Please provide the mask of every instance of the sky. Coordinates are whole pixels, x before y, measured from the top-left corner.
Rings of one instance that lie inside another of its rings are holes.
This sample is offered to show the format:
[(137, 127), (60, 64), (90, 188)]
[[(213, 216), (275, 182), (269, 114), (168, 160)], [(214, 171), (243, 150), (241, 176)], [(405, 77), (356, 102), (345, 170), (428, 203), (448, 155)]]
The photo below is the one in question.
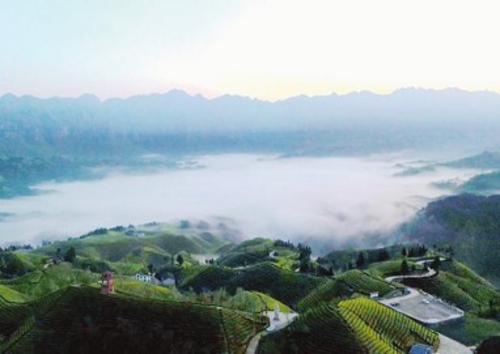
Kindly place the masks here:
[(399, 0), (303, 0), (70, 0), (0, 0), (0, 96), (9, 93), (42, 97), (61, 96), (79, 96), (85, 93), (95, 94), (102, 99), (168, 91), (175, 88), (210, 97), (233, 94), (274, 101), (297, 95), (326, 95), (335, 92), (341, 94), (365, 90), (385, 94), (402, 87), (444, 88), (457, 87), (466, 90), (488, 90), (500, 92), (500, 49), (497, 38), (500, 28), (497, 1)]

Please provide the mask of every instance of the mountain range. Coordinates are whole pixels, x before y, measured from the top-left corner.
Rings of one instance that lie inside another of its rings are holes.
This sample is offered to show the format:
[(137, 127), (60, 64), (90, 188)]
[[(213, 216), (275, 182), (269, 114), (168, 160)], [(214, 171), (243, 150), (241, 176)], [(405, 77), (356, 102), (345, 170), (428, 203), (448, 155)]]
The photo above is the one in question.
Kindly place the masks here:
[(110, 99), (103, 101), (92, 95), (86, 95), (76, 98), (57, 98), (41, 99), (29, 96), (18, 97), (8, 94), (0, 98), (0, 153), (8, 155), (63, 150), (67, 153), (84, 153), (90, 151), (106, 151), (112, 153), (140, 150), (171, 151), (252, 150), (264, 149), (290, 153), (328, 153), (345, 154), (390, 151), (401, 149), (431, 149), (437, 147), (448, 149), (466, 144), (462, 148), (493, 148), (497, 146), (496, 137), (500, 124), (496, 119), (500, 110), (500, 95), (492, 92), (467, 92), (456, 89), (430, 90), (407, 88), (384, 96), (363, 91), (341, 96), (336, 94), (312, 97), (300, 96), (272, 103), (245, 97), (225, 95), (214, 99), (207, 99), (199, 95), (191, 96), (182, 91), (174, 90), (167, 93), (136, 96), (125, 99)]

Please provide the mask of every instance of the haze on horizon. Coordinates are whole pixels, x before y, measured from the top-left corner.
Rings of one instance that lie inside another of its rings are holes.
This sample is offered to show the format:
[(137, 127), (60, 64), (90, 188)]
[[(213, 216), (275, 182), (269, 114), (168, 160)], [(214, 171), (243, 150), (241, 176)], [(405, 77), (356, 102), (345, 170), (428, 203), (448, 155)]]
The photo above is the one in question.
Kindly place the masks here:
[(95, 94), (102, 99), (168, 91), (175, 88), (212, 97), (224, 94), (234, 94), (269, 100), (275, 100), (301, 94), (319, 95), (367, 90), (379, 93), (387, 93), (403, 87), (445, 88), (456, 87), (467, 90), (488, 90), (500, 92), (500, 72), (496, 69), (500, 58), (500, 50), (494, 45), (500, 26), (494, 1), (436, 1), (403, 2), (394, 0), (368, 1), (241, 1), (215, 0), (210, 2), (161, 0), (140, 1), (84, 0), (13, 1), (1, 0), (0, 37), (2, 52), (0, 59), (0, 96), (9, 93), (42, 97), (61, 96), (79, 96), (85, 93)]
[(160, 169), (155, 172), (135, 170), (131, 173), (118, 172), (111, 167), (105, 178), (89, 181), (77, 181), (62, 183), (46, 183), (36, 186), (43, 193), (33, 196), (3, 200), (0, 209), (1, 224), (0, 247), (14, 242), (38, 245), (44, 240), (59, 240), (79, 236), (97, 228), (133, 224), (138, 225), (153, 221), (168, 222), (177, 225), (179, 220), (186, 219), (191, 221), (204, 220), (215, 225), (221, 221), (241, 232), (242, 238), (263, 237), (288, 239), (313, 245), (316, 251), (362, 245), (377, 246), (391, 244), (401, 223), (407, 221), (428, 202), (450, 192), (434, 187), (431, 182), (471, 176), (471, 170), (441, 169), (430, 173), (402, 178), (392, 175), (403, 168), (399, 163), (410, 166), (418, 155), (384, 154), (367, 158), (311, 157), (281, 158), (273, 155), (226, 154), (201, 156), (195, 159), (204, 168), (190, 169)]

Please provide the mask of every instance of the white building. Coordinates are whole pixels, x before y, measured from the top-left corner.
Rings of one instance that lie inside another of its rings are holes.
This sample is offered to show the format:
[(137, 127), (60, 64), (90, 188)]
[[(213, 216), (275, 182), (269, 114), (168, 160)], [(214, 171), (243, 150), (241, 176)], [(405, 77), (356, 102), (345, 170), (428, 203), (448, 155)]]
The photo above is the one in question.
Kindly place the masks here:
[(139, 281), (151, 283), (152, 279), (150, 275), (142, 274), (143, 273), (138, 273), (135, 275), (135, 279)]

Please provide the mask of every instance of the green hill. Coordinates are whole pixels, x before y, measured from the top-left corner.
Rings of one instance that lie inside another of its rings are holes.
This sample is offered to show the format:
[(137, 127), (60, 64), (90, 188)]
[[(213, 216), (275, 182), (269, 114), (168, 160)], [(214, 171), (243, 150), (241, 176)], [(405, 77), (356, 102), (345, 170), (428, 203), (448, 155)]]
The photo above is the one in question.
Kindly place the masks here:
[(112, 270), (123, 274), (132, 275), (138, 272), (149, 272), (148, 266), (152, 266), (156, 270), (172, 262), (173, 257), (174, 262), (177, 254), (182, 253), (186, 262), (193, 262), (189, 255), (194, 254), (213, 254), (227, 243), (224, 238), (216, 234), (205, 231), (191, 230), (183, 230), (167, 225), (159, 224), (153, 229), (130, 228), (118, 227), (111, 229), (99, 229), (78, 238), (53, 243), (36, 250), (34, 254), (48, 256), (63, 260), (69, 249), (73, 247), (76, 253), (76, 259), (74, 265), (82, 269), (88, 269), (94, 272), (101, 272), (105, 270)]
[(486, 173), (477, 175), (471, 178), (462, 184), (458, 187), (461, 192), (470, 193), (485, 194), (489, 194), (500, 191), (500, 171), (493, 171), (495, 172)]
[(467, 194), (447, 197), (428, 204), (413, 220), (403, 225), (400, 231), (410, 239), (419, 241), (429, 245), (436, 245), (438, 249), (452, 247), (456, 259), (465, 263), (480, 275), (500, 285), (500, 264), (498, 260), (500, 256), (500, 196), (496, 195), (487, 197)]
[(22, 275), (34, 271), (38, 268), (39, 264), (36, 264), (36, 261), (40, 261), (40, 257), (35, 257), (35, 259), (30, 259), (30, 257), (19, 252), (0, 252), (0, 279), (5, 278), (9, 278)]
[(246, 266), (270, 260), (269, 253), (265, 250), (261, 251), (247, 252), (241, 252), (233, 251), (220, 257), (217, 261), (218, 264), (229, 267), (239, 267)]
[(378, 354), (407, 353), (410, 347), (416, 343), (425, 343), (437, 349), (439, 345), (438, 334), (401, 314), (374, 301), (364, 298), (342, 301), (337, 306), (329, 305), (317, 306), (308, 311), (284, 331), (264, 337), (259, 350), (259, 354), (288, 353), (337, 353), (341, 354), (362, 353)]
[[(366, 270), (371, 276), (383, 278), (387, 277), (401, 274), (401, 269), (402, 259), (395, 260), (370, 264), (369, 268)], [(407, 263), (409, 267), (415, 266), (415, 269), (422, 270), (423, 268), (422, 266), (417, 264), (409, 259), (407, 259)]]
[(298, 303), (298, 307), (301, 311), (305, 311), (313, 307), (323, 304), (327, 304), (333, 301), (338, 302), (342, 299), (348, 298), (355, 293), (367, 295), (377, 291), (380, 295), (384, 295), (396, 289), (392, 284), (388, 283), (381, 279), (373, 276), (363, 271), (355, 269), (341, 274), (332, 280), (328, 280), (323, 284), (312, 291)]
[(379, 292), (380, 295), (384, 295), (395, 289), (394, 285), (391, 284), (382, 279), (371, 276), (365, 272), (360, 270), (354, 269), (341, 274), (341, 275), (336, 278), (337, 280), (345, 283), (348, 287), (352, 289), (356, 292), (363, 294), (368, 295), (373, 292)]
[(58, 298), (57, 302), (46, 308), (45, 313), (31, 313), (35, 320), (25, 322), (23, 335), (15, 341), (9, 343), (8, 350), (12, 353), (98, 353), (105, 351), (124, 353), (204, 352), (209, 353), (243, 353), (250, 338), (267, 323), (267, 319), (255, 315), (240, 313), (224, 308), (198, 304), (182, 303), (145, 299), (117, 294), (113, 295), (102, 295), (98, 290), (84, 287), (78, 288), (72, 287), (63, 291)]
[(21, 294), (27, 299), (34, 300), (61, 289), (63, 289), (70, 285), (87, 285), (96, 282), (99, 277), (97, 274), (82, 270), (73, 268), (70, 264), (63, 263), (58, 265), (50, 267), (43, 271), (38, 271), (27, 274), (21, 277), (9, 280), (3, 280), (0, 283), (9, 288)]
[(199, 271), (195, 273), (191, 270), (185, 270), (191, 274), (184, 277), (181, 284), (181, 288), (187, 290), (191, 288), (198, 292), (204, 289), (214, 290), (220, 288), (224, 288), (233, 293), (239, 288), (256, 291), (268, 294), (273, 297), (288, 305), (293, 305), (308, 294), (312, 290), (324, 282), (325, 279), (285, 270), (270, 262), (265, 262), (243, 269), (234, 270), (230, 268), (218, 267), (213, 266), (201, 267)]
[(306, 297), (299, 301), (298, 305), (298, 309), (303, 312), (304, 312), (314, 307), (326, 304), (333, 302), (338, 302), (342, 299), (349, 298), (354, 292), (346, 283), (339, 281), (333, 280), (329, 280), (310, 292)]
[(480, 277), (464, 265), (453, 260), (448, 262), (443, 262), (439, 274), (435, 277), (425, 279), (406, 279), (402, 282), (409, 286), (416, 287), (441, 298), (459, 307), (465, 311), (477, 313), (488, 310), (493, 305), (498, 306), (500, 303), (500, 293), (490, 284), (484, 279)]
[(26, 297), (22, 294), (15, 290), (10, 288), (10, 287), (3, 285), (0, 284), (0, 298), (4, 301), (14, 303), (21, 303), (26, 301)]

